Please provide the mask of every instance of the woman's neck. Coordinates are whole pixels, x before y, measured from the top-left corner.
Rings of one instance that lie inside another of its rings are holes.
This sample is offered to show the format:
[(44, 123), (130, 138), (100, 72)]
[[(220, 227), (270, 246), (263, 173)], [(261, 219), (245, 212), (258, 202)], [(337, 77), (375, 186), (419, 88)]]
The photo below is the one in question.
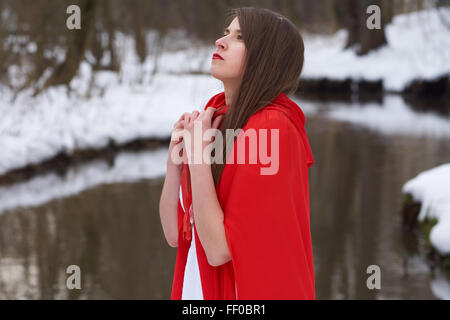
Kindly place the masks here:
[(230, 105), (234, 98), (237, 91), (239, 87), (239, 85), (235, 83), (231, 83), (227, 82), (226, 84), (224, 81), (225, 104), (228, 106)]

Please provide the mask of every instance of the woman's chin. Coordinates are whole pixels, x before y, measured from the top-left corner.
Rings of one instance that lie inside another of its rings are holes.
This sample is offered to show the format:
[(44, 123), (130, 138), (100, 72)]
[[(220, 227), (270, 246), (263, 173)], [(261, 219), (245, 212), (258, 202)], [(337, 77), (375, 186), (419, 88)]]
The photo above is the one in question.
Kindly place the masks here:
[(211, 75), (215, 78), (219, 80), (222, 80), (223, 77), (222, 76), (218, 71), (213, 68), (211, 68), (210, 71)]

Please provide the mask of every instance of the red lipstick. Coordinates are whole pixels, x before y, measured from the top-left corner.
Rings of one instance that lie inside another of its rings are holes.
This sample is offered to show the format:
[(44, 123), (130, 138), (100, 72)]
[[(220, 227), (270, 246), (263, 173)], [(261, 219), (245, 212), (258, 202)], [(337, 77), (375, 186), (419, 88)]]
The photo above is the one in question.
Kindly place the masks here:
[(214, 53), (212, 57), (212, 59), (217, 59), (224, 60), (219, 54), (215, 53)]

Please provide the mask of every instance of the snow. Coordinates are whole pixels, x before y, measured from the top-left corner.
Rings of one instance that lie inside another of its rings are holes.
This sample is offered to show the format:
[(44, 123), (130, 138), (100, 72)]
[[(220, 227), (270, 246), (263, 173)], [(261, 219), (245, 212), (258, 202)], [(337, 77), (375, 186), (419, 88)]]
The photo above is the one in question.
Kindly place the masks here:
[(112, 166), (103, 160), (98, 160), (72, 167), (68, 169), (67, 173), (63, 176), (52, 173), (41, 175), (33, 178), (27, 181), (18, 183), (11, 185), (0, 187), (0, 213), (20, 207), (30, 207), (42, 205), (52, 200), (67, 197), (81, 192), (99, 185), (118, 182), (134, 182), (143, 179), (149, 179), (164, 176), (166, 169), (166, 162), (168, 155), (168, 150), (166, 147), (151, 151), (131, 152), (122, 152), (117, 155)]
[(56, 155), (61, 151), (70, 154), (74, 149), (99, 148), (106, 147), (111, 139), (118, 144), (123, 144), (138, 138), (168, 138), (174, 122), (185, 112), (202, 109), (212, 95), (221, 91), (219, 81), (210, 76), (200, 75), (187, 75), (181, 76), (166, 74), (156, 74), (151, 85), (123, 85), (118, 82), (118, 76), (109, 72), (102, 72), (96, 76), (96, 80), (104, 89), (104, 95), (95, 95), (88, 99), (68, 96), (64, 87), (52, 88), (35, 98), (31, 98), (22, 93), (13, 103), (0, 102), (0, 113), (5, 114), (0, 119), (0, 174), (16, 168), (43, 161)]
[(430, 235), (430, 240), (434, 248), (443, 255), (450, 255), (450, 163), (446, 163), (434, 168), (430, 169), (419, 174), (414, 178), (405, 183), (401, 192), (411, 194), (414, 200), (421, 203), (421, 209), (418, 217), (418, 221), (422, 221), (426, 218), (436, 218), (438, 222), (431, 230)]
[(386, 26), (385, 31), (388, 44), (363, 56), (358, 57), (352, 48), (344, 49), (348, 33), (343, 29), (330, 36), (304, 35), (305, 49), (305, 62), (303, 77), (308, 78), (324, 78), (340, 80), (348, 78), (371, 80), (382, 80), (385, 89), (391, 91), (402, 91), (413, 79), (431, 79), (450, 74), (450, 31), (440, 19), (438, 9), (443, 16), (450, 16), (450, 8), (440, 8), (406, 14), (396, 15), (391, 23)]
[(431, 282), (430, 286), (434, 296), (440, 299), (445, 300), (450, 300), (450, 283), (445, 274), (442, 270), (438, 269), (435, 269), (435, 274), (432, 281)]

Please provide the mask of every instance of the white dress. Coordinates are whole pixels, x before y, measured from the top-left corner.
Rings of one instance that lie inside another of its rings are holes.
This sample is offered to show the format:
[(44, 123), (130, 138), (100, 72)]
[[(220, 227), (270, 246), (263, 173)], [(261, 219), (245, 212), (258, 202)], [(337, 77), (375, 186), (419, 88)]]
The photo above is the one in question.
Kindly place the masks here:
[[(192, 218), (190, 220), (192, 228), (192, 236), (191, 245), (189, 249), (188, 254), (185, 270), (183, 283), (182, 294), (182, 300), (203, 300), (203, 294), (202, 290), (200, 274), (196, 252), (194, 233), (194, 226)], [(183, 201), (181, 187), (180, 185), (180, 195), (181, 205), (184, 211)]]

